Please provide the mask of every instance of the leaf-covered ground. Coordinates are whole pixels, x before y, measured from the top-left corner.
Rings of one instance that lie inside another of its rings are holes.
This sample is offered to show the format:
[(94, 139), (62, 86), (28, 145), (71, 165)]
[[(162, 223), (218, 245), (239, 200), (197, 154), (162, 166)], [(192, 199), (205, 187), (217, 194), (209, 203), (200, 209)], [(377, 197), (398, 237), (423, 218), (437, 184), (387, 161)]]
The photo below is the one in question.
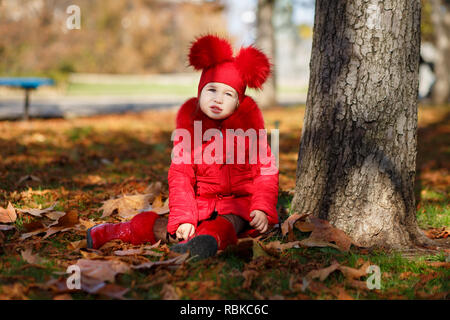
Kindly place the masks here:
[[(301, 220), (288, 222), (289, 205), (295, 183), (296, 161), (304, 111), (304, 107), (276, 108), (264, 111), (267, 129), (280, 128), (280, 187), (279, 210), (284, 222), (284, 230), (275, 230), (269, 237), (255, 241), (242, 239), (238, 245), (204, 261), (196, 261), (187, 256), (171, 253), (167, 244), (134, 246), (114, 240), (98, 250), (85, 249), (85, 229), (97, 223), (122, 221), (126, 215), (112, 210), (106, 214), (100, 209), (106, 200), (157, 193), (150, 197), (154, 207), (163, 208), (167, 195), (167, 173), (170, 162), (171, 144), (170, 137), (174, 126), (176, 110), (150, 111), (137, 114), (123, 114), (66, 120), (62, 119), (34, 120), (28, 123), (2, 121), (0, 128), (0, 299), (259, 299), (445, 299), (449, 290), (449, 251), (442, 251), (420, 256), (360, 248), (353, 245), (347, 250), (333, 242), (324, 247), (308, 246), (312, 233), (307, 222)], [(450, 114), (448, 108), (423, 106), (419, 111), (418, 162), (416, 189), (418, 223), (430, 238), (448, 241), (450, 220), (449, 193), (450, 177)], [(82, 270), (82, 290), (67, 289), (67, 268), (74, 265)], [(368, 265), (377, 265), (381, 270), (380, 289), (368, 289), (369, 276), (366, 272)], [(156, 182), (161, 182), (161, 189), (153, 190)]]

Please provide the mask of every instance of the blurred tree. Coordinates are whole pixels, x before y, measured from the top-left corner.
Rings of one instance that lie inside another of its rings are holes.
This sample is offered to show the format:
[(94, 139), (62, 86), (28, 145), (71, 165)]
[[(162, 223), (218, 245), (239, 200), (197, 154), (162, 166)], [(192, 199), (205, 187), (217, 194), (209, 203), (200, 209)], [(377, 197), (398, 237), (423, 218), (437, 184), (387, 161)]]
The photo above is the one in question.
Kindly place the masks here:
[(265, 54), (267, 54), (272, 64), (272, 74), (265, 83), (258, 102), (259, 106), (263, 109), (277, 104), (276, 91), (276, 81), (275, 62), (276, 56), (275, 33), (272, 19), (274, 10), (275, 0), (258, 0), (257, 15), (257, 29), (256, 46), (262, 49)]
[(431, 19), (433, 24), (433, 28), (435, 32), (435, 40), (436, 54), (434, 64), (434, 68), (436, 79), (432, 92), (432, 97), (433, 103), (439, 104), (448, 103), (450, 96), (450, 63), (449, 59), (450, 51), (450, 1), (446, 0), (430, 0), (432, 9), (431, 14)]
[(416, 149), (418, 74), (420, 43), (420, 0), (393, 0), (378, 2), (344, 0), (336, 1), (317, 0), (316, 4), (311, 65), (311, 73), (303, 131), (299, 150), (295, 192), (291, 207), (293, 212), (310, 213), (328, 221), (345, 232), (361, 245), (403, 248), (416, 244), (425, 245), (431, 243), (417, 227), (414, 192)]

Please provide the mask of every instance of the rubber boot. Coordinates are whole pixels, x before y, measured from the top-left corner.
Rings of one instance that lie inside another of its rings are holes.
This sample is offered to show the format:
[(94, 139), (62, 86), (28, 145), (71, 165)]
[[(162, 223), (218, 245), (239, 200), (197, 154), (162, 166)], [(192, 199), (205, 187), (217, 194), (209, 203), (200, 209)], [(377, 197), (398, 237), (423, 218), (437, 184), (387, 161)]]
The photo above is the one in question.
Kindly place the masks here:
[(158, 219), (159, 215), (152, 211), (145, 211), (147, 212), (142, 212), (134, 216), (130, 221), (118, 223), (106, 223), (97, 225), (88, 229), (87, 232), (87, 248), (92, 248), (96, 249), (101, 247), (107, 242), (115, 239), (119, 239), (125, 242), (131, 243), (135, 245), (149, 242), (153, 245), (156, 241), (153, 229), (156, 219)]
[(199, 225), (194, 235), (190, 240), (182, 242), (173, 246), (170, 250), (180, 253), (190, 252), (191, 256), (195, 256), (199, 259), (204, 259), (215, 255), (218, 250), (223, 250), (230, 245), (237, 243), (237, 236), (232, 223), (225, 218), (218, 216), (213, 220), (205, 220)]

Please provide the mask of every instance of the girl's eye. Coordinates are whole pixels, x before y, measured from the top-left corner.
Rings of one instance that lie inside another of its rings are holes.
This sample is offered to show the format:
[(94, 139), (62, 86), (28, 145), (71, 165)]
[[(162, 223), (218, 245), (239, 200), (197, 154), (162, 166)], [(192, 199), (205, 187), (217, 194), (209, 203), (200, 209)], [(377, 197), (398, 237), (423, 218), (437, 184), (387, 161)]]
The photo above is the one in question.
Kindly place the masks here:
[(232, 94), (231, 93), (227, 93), (228, 96), (232, 97)]
[(214, 92), (216, 90), (214, 89), (210, 88), (212, 89), (208, 89), (208, 91), (210, 91)]

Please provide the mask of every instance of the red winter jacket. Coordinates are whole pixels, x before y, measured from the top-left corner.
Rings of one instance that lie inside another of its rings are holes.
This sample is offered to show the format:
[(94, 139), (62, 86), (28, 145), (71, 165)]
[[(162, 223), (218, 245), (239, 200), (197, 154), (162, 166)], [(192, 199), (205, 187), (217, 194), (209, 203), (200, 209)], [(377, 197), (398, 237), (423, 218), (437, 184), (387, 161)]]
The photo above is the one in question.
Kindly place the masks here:
[[(234, 163), (225, 163), (227, 158), (231, 160), (230, 154), (226, 154), (226, 140), (227, 129), (242, 129), (244, 132), (253, 127), (258, 135), (260, 129), (264, 129), (264, 122), (262, 114), (254, 100), (246, 95), (236, 111), (226, 119), (220, 120), (211, 119), (204, 114), (199, 107), (197, 98), (191, 98), (182, 105), (177, 114), (176, 127), (190, 133), (192, 150), (194, 150), (194, 121), (201, 121), (202, 135), (207, 129), (218, 128), (223, 138), (223, 163), (218, 163), (206, 164), (204, 160), (200, 164), (194, 163), (195, 151), (189, 153), (190, 163), (179, 163), (173, 159), (168, 173), (169, 193), (169, 212), (168, 232), (173, 235), (181, 223), (190, 223), (197, 227), (198, 222), (209, 218), (215, 210), (220, 214), (234, 214), (240, 216), (247, 221), (251, 221), (250, 212), (257, 209), (263, 211), (267, 214), (269, 224), (275, 224), (279, 223), (276, 207), (278, 196), (278, 170), (275, 164), (275, 159), (267, 143), (267, 138), (258, 140), (258, 148), (267, 147), (267, 157), (264, 161), (258, 156), (256, 161), (250, 161), (250, 156), (248, 137), (245, 147), (245, 163), (238, 163), (236, 139), (232, 140), (234, 152)], [(216, 138), (204, 142), (200, 136), (202, 143), (196, 151), (202, 150), (202, 155), (211, 154), (215, 157), (215, 152), (211, 152), (211, 144)], [(174, 147), (183, 141), (173, 136), (174, 140), (173, 154), (177, 154)], [(266, 162), (270, 156), (270, 163)]]

